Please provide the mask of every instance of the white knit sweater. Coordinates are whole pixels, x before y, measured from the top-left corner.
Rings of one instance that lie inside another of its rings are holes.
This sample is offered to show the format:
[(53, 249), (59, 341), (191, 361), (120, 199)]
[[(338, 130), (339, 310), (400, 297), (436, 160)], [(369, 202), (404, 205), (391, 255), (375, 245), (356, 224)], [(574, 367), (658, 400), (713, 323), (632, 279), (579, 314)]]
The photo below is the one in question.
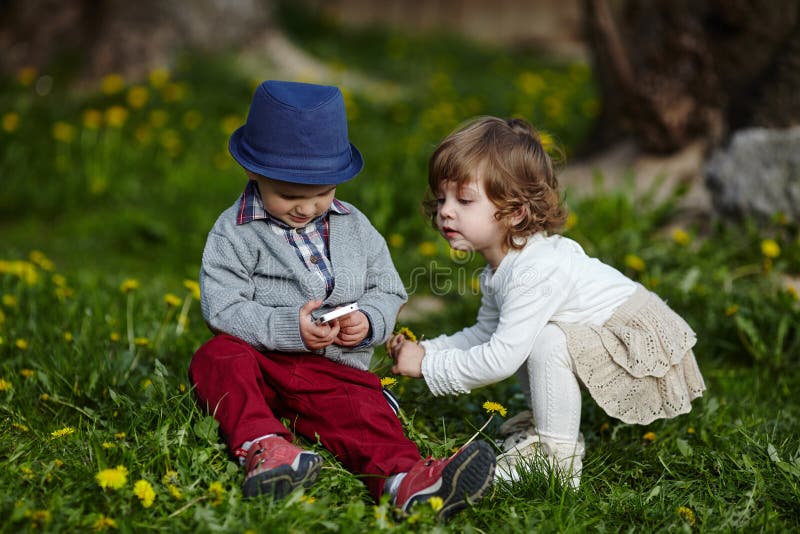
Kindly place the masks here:
[(588, 256), (576, 242), (559, 235), (536, 234), (530, 237), (522, 250), (509, 252), (494, 273), (487, 265), (480, 278), (482, 300), (476, 323), (452, 335), (443, 335), (421, 343), (426, 352), (422, 362), (422, 375), (434, 395), (468, 393), (474, 388), (498, 382), (511, 376), (527, 359), (542, 328), (549, 322), (595, 325), (602, 325), (624, 301), (635, 292), (636, 284), (614, 268)]

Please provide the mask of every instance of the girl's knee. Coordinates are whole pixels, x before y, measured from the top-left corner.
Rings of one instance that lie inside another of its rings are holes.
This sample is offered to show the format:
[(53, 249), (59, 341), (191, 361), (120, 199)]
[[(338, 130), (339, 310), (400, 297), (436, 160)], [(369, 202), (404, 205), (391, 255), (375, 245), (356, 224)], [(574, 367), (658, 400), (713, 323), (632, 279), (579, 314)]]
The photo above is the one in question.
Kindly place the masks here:
[(553, 324), (548, 324), (542, 330), (535, 340), (533, 349), (528, 359), (530, 365), (538, 365), (548, 363), (556, 363), (568, 367), (572, 366), (568, 350), (566, 337), (562, 330), (557, 326)]

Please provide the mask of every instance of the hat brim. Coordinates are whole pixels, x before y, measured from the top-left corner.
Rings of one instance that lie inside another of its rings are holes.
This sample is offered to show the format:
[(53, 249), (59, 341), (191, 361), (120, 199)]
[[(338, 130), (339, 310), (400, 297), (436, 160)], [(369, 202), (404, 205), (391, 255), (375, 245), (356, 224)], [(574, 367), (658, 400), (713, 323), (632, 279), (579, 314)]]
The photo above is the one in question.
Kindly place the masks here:
[(353, 178), (362, 170), (364, 163), (362, 155), (354, 145), (350, 143), (351, 158), (348, 166), (333, 172), (329, 171), (294, 170), (295, 169), (264, 166), (247, 155), (241, 148), (244, 127), (239, 127), (230, 137), (228, 147), (233, 158), (244, 168), (252, 172), (272, 179), (294, 183), (313, 185), (333, 185), (345, 182)]

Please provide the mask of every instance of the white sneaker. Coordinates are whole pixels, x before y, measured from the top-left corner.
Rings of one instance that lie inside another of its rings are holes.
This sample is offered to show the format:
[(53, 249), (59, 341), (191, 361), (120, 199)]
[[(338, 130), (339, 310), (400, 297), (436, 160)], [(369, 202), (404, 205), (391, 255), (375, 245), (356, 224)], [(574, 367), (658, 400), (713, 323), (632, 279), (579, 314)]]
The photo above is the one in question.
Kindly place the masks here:
[[(552, 470), (565, 483), (575, 490), (579, 489), (582, 470), (582, 460), (585, 454), (585, 447), (584, 438), (581, 433), (576, 443), (557, 442), (551, 439), (541, 437), (534, 431), (533, 435), (528, 435), (504, 449), (503, 453), (497, 457), (497, 465), (495, 473), (495, 481), (516, 482), (520, 480), (520, 473), (534, 469), (544, 469)], [(511, 435), (506, 441), (507, 443), (515, 436)]]

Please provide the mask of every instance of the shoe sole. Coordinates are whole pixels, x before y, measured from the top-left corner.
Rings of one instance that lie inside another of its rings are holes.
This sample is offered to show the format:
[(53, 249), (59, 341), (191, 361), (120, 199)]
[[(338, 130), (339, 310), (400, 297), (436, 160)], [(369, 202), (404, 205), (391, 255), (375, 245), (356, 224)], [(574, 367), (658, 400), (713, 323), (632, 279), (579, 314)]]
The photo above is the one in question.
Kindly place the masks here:
[(275, 500), (283, 498), (300, 486), (308, 488), (317, 480), (322, 466), (322, 457), (316, 454), (301, 453), (300, 462), (296, 471), (288, 465), (280, 466), (249, 478), (244, 482), (242, 490), (245, 497), (253, 497), (261, 495), (271, 496)]
[(465, 448), (443, 469), (441, 477), (442, 485), (435, 493), (415, 497), (406, 509), (411, 509), (414, 503), (428, 500), (435, 495), (443, 500), (443, 507), (438, 511), (437, 516), (440, 520), (445, 520), (468, 506), (476, 502), (486, 493), (493, 481), (496, 461), (494, 451), (487, 443), (478, 441), (470, 444)]

